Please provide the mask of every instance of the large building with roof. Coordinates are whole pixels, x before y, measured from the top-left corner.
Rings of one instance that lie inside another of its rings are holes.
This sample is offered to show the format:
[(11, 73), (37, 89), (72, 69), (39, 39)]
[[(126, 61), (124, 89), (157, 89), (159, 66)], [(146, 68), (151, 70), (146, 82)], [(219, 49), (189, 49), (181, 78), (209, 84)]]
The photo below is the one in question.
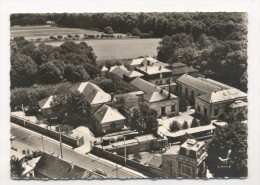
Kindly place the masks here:
[(43, 116), (46, 117), (50, 117), (52, 116), (52, 112), (51, 103), (53, 101), (53, 97), (52, 95), (44, 99), (39, 101), (38, 104)]
[[(201, 116), (205, 116), (211, 119), (215, 119), (219, 117), (219, 116), (223, 114), (228, 116), (230, 108), (229, 106), (238, 100), (243, 102), (247, 102), (247, 94), (237, 89), (227, 85), (208, 78), (200, 78), (202, 77), (195, 78), (189, 75), (183, 75), (176, 81), (177, 85), (177, 93), (182, 95), (188, 98), (192, 102), (194, 102), (195, 106), (196, 113), (200, 114)], [(243, 113), (247, 110), (243, 109)]]
[(126, 119), (125, 117), (114, 108), (111, 107), (105, 104), (103, 104), (99, 109), (94, 112), (93, 117), (95, 118), (95, 122), (96, 128), (97, 129), (100, 131), (107, 132), (105, 133), (121, 130), (124, 126), (124, 122)]
[(157, 111), (158, 115), (158, 116), (173, 115), (178, 114), (179, 110), (179, 101), (178, 97), (167, 91), (141, 78), (136, 78), (129, 83), (145, 93), (142, 99), (144, 103), (145, 103), (151, 108)]
[(206, 175), (206, 167), (205, 160), (207, 156), (206, 148), (205, 146), (205, 142), (199, 142), (194, 139), (189, 139), (180, 146), (179, 145), (173, 146), (169, 149), (163, 154), (162, 155), (162, 167), (163, 177), (170, 178), (175, 178), (179, 177), (188, 178), (205, 177)]

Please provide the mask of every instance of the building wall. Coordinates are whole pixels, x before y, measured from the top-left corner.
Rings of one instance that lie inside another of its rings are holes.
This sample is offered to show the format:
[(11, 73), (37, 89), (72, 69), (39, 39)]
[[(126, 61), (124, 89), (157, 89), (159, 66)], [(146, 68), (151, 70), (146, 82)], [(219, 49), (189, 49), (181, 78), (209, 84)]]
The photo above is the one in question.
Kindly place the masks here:
[(177, 155), (162, 155), (162, 177), (167, 178), (177, 177), (178, 171), (178, 166)]
[(198, 172), (196, 160), (194, 159), (189, 158), (181, 155), (179, 155), (178, 158), (178, 172), (177, 177), (190, 177), (194, 178), (196, 177)]
[[(203, 116), (207, 116), (211, 119), (217, 119), (219, 115), (224, 114), (224, 115), (231, 114), (233, 113), (229, 113), (229, 109), (228, 106), (237, 100), (231, 99), (232, 100), (216, 103), (208, 103), (204, 101), (197, 98), (195, 98), (195, 109), (197, 113)], [(207, 109), (207, 114), (205, 114), (205, 109)], [(244, 110), (245, 112), (247, 111), (245, 110)]]
[[(107, 132), (113, 132), (111, 131), (121, 130), (124, 126), (124, 120), (118, 120), (120, 121), (109, 122), (101, 124), (97, 121), (96, 122), (96, 126), (101, 130), (103, 130)], [(112, 129), (112, 124), (114, 124), (113, 128)]]
[(45, 109), (41, 109), (42, 111), (42, 115), (45, 117), (51, 117), (52, 115), (52, 109), (51, 108), (47, 108)]
[[(151, 109), (155, 109), (157, 111), (158, 115), (158, 117), (162, 115), (161, 108), (164, 107), (165, 107), (165, 113), (169, 115), (171, 115), (178, 114), (179, 110), (179, 100), (177, 99), (171, 99), (167, 100), (161, 101), (150, 103), (146, 102)], [(171, 108), (172, 105), (175, 106), (175, 111), (172, 111)]]
[(187, 97), (188, 100), (192, 102), (196, 101), (195, 100), (195, 97), (198, 96), (206, 94), (206, 93), (196, 89), (190, 87), (184, 84), (180, 83), (177, 82), (177, 86), (176, 90), (177, 92), (175, 93), (179, 93), (184, 96)]

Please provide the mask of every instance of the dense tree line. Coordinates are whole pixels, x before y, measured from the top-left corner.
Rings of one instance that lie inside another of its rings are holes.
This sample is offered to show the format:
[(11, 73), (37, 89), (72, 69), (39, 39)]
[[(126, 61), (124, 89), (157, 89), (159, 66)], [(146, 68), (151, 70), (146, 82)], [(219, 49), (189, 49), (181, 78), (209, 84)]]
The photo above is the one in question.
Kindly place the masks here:
[(51, 14), (11, 14), (11, 25), (33, 25), (30, 20), (43, 18), (42, 19), (54, 21), (59, 26), (88, 29), (97, 29), (103, 31), (105, 28), (110, 26), (114, 32), (141, 34), (139, 33), (149, 33), (152, 31), (155, 37), (162, 37), (166, 35), (170, 36), (181, 33), (192, 34), (196, 41), (202, 33), (218, 38), (216, 39), (224, 40), (229, 35), (238, 29), (247, 32), (244, 23), (246, 20), (244, 14), (238, 13), (226, 13), (222, 12), (210, 13), (202, 13), (198, 12), (194, 13), (171, 13), (173, 12), (157, 13), (153, 12), (149, 13), (136, 13), (126, 12), (124, 13), (73, 13)]
[(11, 45), (11, 70), (10, 74), (11, 80), (11, 87), (23, 87), (30, 86), (34, 84), (51, 84), (58, 83), (64, 80), (72, 82), (77, 82), (87, 80), (90, 78), (95, 78), (99, 74), (99, 70), (96, 65), (96, 57), (91, 46), (89, 46), (84, 42), (77, 44), (71, 41), (66, 42), (58, 47), (54, 47), (49, 45), (41, 44), (37, 45), (22, 38), (15, 38)]
[(25, 14), (17, 13), (19, 14), (11, 14), (10, 18), (11, 22), (11, 26), (19, 25), (23, 26), (32, 25), (46, 25), (47, 21), (52, 21), (54, 18), (54, 14), (35, 14), (31, 13)]

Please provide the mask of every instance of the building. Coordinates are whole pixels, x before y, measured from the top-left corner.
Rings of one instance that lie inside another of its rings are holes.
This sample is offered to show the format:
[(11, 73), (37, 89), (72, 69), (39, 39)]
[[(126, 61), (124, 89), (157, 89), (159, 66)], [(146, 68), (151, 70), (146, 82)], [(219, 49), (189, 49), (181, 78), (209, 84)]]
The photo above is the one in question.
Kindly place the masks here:
[(109, 69), (108, 71), (108, 67), (107, 69), (104, 65), (101, 69), (101, 76), (106, 77), (108, 73)]
[(246, 102), (240, 101), (242, 100), (238, 100), (233, 103), (229, 105), (229, 108), (228, 113), (229, 117), (233, 118), (237, 118), (236, 117), (238, 113), (243, 113), (243, 114), (245, 117), (246, 119), (247, 115), (248, 108), (248, 103)]
[(199, 142), (194, 139), (188, 139), (187, 141), (180, 146), (173, 146), (167, 151), (163, 154), (162, 155), (162, 169), (163, 177), (172, 178), (176, 178), (180, 177), (187, 178), (205, 177), (206, 175), (206, 167), (205, 160), (207, 156), (207, 154), (204, 142)]
[(93, 117), (94, 117), (96, 121), (95, 122), (96, 128), (100, 131), (107, 132), (105, 133), (121, 130), (124, 126), (124, 122), (126, 119), (123, 115), (119, 113), (116, 109), (104, 104), (98, 109), (98, 110), (94, 112)]
[(211, 119), (216, 119), (221, 115), (222, 115), (229, 116), (227, 115), (235, 116), (236, 112), (234, 111), (239, 111), (241, 110), (246, 116), (247, 108), (247, 94), (237, 89), (233, 88), (232, 89), (215, 91), (199, 96), (195, 97), (195, 108), (196, 112), (202, 116), (206, 116)]
[(141, 101), (146, 104), (151, 108), (156, 110), (158, 114), (158, 118), (160, 116), (170, 115), (174, 115), (178, 114), (179, 110), (179, 102), (178, 97), (167, 91), (143, 79), (139, 78), (136, 78), (129, 83), (145, 93)]
[(34, 174), (35, 178), (46, 179), (46, 178), (53, 179), (82, 179), (103, 178), (102, 176), (80, 167), (72, 163), (70, 163), (55, 156), (45, 153), (43, 153), (41, 157), (37, 163), (34, 169)]
[(191, 67), (189, 67), (182, 63), (174, 63), (170, 64), (161, 62), (153, 58), (149, 57), (145, 58), (134, 59), (130, 62), (125, 65), (129, 68), (133, 70), (134, 69), (139, 72), (143, 74), (142, 78), (152, 83), (160, 86), (162, 85), (169, 84), (169, 83), (173, 85), (177, 78), (184, 74), (188, 74), (192, 76), (197, 77), (199, 76), (198, 70), (194, 69)]
[(222, 89), (222, 87), (216, 85), (208, 82), (204, 80), (201, 78), (196, 78), (192, 76), (188, 75), (184, 74), (186, 75), (183, 75), (179, 78), (178, 78), (176, 82), (177, 84), (177, 94), (180, 94), (186, 97), (189, 101), (193, 102), (195, 101), (195, 97), (198, 96), (213, 92)]
[(42, 113), (43, 116), (46, 117), (50, 117), (52, 116), (52, 112), (51, 103), (53, 101), (53, 97), (52, 95), (42, 100), (38, 101), (38, 104)]
[(111, 97), (111, 95), (105, 92), (99, 87), (97, 85), (90, 82), (82, 82), (77, 88), (77, 90), (85, 96), (87, 103), (87, 107), (86, 107), (89, 111), (93, 113), (94, 112), (100, 107), (104, 104), (111, 102), (113, 97)]

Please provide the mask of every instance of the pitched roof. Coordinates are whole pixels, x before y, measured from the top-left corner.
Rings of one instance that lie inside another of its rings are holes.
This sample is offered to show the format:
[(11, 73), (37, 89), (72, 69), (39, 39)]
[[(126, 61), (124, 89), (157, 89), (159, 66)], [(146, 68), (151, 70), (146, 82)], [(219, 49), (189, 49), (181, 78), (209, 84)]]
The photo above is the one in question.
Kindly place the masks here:
[(50, 105), (53, 99), (53, 96), (52, 95), (42, 100), (38, 101), (39, 107), (42, 109), (46, 109), (51, 107), (51, 105)]
[(37, 163), (34, 170), (49, 178), (56, 179), (64, 179), (82, 178), (86, 171), (86, 169), (84, 169), (76, 165), (73, 165), (66, 161), (60, 159), (54, 156), (44, 153), (43, 153), (40, 159)]
[(145, 92), (145, 93), (149, 93), (156, 92), (160, 91), (161, 88), (151, 83), (140, 78), (136, 78), (129, 83), (141, 90)]
[(144, 95), (144, 99), (149, 102), (151, 103), (154, 102), (161, 101), (166, 99), (173, 99), (178, 97), (172, 94), (170, 94), (170, 98), (169, 97), (169, 92), (168, 92), (164, 90), (162, 91), (164, 92), (155, 92), (147, 94)]
[(147, 74), (151, 75), (153, 74), (157, 74), (171, 72), (171, 70), (163, 66), (158, 66), (152, 65), (154, 66), (141, 67), (137, 68)]
[(102, 71), (108, 71), (108, 67), (107, 69), (104, 65), (101, 70)]
[(111, 95), (103, 91), (101, 88), (94, 84), (90, 82), (84, 82), (80, 84), (77, 90), (84, 95), (86, 99), (89, 104), (96, 104), (105, 103), (111, 101)]
[(149, 166), (153, 166), (159, 168), (162, 166), (162, 157), (160, 157), (156, 155), (152, 155), (152, 156), (147, 163)]
[(178, 78), (176, 82), (179, 83), (181, 83), (191, 87), (205, 93), (209, 93), (217, 90), (221, 90), (221, 87), (219, 87), (208, 82), (206, 82), (200, 79), (201, 78), (196, 78), (186, 74), (183, 75), (179, 78)]
[(100, 124), (114, 121), (125, 120), (126, 118), (122, 115), (115, 109), (109, 106), (104, 104), (105, 105), (103, 105), (94, 113), (94, 117), (99, 121)]
[(198, 79), (200, 79), (204, 81), (208, 82), (214, 85), (221, 87), (223, 89), (230, 89), (234, 87), (232, 87), (227, 85), (220, 82), (216, 81), (212, 79), (207, 78), (203, 78), (199, 77)]
[(133, 70), (134, 71), (129, 71), (126, 75), (131, 78), (134, 77), (138, 77), (143, 76), (143, 74), (137, 71)]
[(128, 71), (127, 67), (126, 69), (123, 65), (119, 66), (112, 66), (109, 71), (110, 72), (111, 72), (116, 69), (119, 68), (125, 71)]
[(175, 67), (171, 69), (173, 75), (174, 74), (184, 74), (193, 72), (197, 72), (199, 71), (195, 69), (187, 66), (183, 66), (185, 67)]
[(128, 71), (129, 72), (124, 66), (124, 68), (120, 66), (116, 66), (111, 70), (110, 68), (110, 73), (114, 74), (119, 77), (122, 78), (123, 78), (123, 75), (128, 75)]
[(197, 97), (197, 98), (209, 103), (213, 103), (217, 102), (233, 100), (241, 98), (246, 98), (247, 96), (247, 94), (237, 89), (234, 88), (232, 89), (217, 91), (216, 91), (203, 95)]
[(231, 108), (235, 108), (244, 107), (248, 105), (248, 104), (249, 103), (245, 102), (239, 100), (237, 101), (236, 101), (230, 105), (228, 106)]

